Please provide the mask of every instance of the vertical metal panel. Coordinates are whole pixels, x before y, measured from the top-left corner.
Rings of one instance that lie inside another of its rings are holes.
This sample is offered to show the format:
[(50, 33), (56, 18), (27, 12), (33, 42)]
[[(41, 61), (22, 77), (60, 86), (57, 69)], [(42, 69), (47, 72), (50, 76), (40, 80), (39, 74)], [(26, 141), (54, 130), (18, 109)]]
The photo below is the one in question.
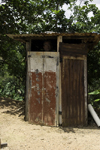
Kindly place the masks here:
[(31, 82), (31, 93), (29, 105), (30, 105), (29, 108), (30, 108), (29, 111), (30, 109), (29, 114), (30, 118), (30, 122), (39, 123), (37, 124), (42, 124), (42, 73), (40, 72), (31, 72), (30, 78)]
[(30, 88), (29, 105), (29, 122), (32, 122), (37, 124), (52, 125), (57, 125), (57, 106), (58, 96), (57, 92), (58, 88), (57, 85), (59, 78), (58, 80), (57, 70), (59, 73), (58, 64), (58, 53), (56, 52), (31, 52), (28, 59), (29, 59), (29, 67), (30, 69), (28, 70), (29, 76), (30, 81), (29, 79), (31, 90)]
[(43, 109), (43, 118), (44, 124), (49, 125), (56, 125), (56, 119), (55, 121), (56, 117), (56, 71), (57, 65), (56, 67), (57, 62), (57, 58), (54, 56), (54, 52), (53, 54), (52, 52), (53, 55), (52, 55), (48, 53), (47, 53), (45, 54), (44, 55), (44, 94)]
[(44, 124), (49, 125), (55, 125), (56, 113), (56, 94), (55, 96), (56, 90), (56, 72), (47, 72), (47, 70), (44, 74), (44, 94), (43, 109), (43, 118)]
[(71, 126), (84, 125), (85, 123), (85, 106), (84, 89), (84, 57), (82, 58), (71, 57), (71, 60), (69, 57), (63, 56), (62, 71), (62, 112), (63, 122), (63, 126)]
[(29, 56), (30, 62), (30, 70), (28, 71), (30, 75), (31, 90), (30, 94), (29, 107), (29, 122), (38, 123), (36, 124), (41, 124), (43, 123), (42, 116), (42, 108), (43, 110), (42, 101), (43, 101), (42, 96), (42, 91), (43, 85), (41, 84), (43, 84), (42, 80), (43, 72), (43, 59), (42, 57), (43, 53), (41, 53), (41, 52), (37, 54), (38, 53), (34, 53), (33, 55), (32, 51)]

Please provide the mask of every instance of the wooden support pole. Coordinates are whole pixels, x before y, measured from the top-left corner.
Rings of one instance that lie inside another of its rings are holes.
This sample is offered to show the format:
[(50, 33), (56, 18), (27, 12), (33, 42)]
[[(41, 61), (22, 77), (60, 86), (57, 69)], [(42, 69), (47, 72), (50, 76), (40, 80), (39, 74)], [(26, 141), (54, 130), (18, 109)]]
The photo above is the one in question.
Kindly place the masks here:
[(28, 103), (29, 97), (27, 96), (29, 96), (28, 92), (29, 94), (29, 81), (28, 68), (28, 60), (29, 62), (28, 57), (28, 52), (31, 51), (31, 40), (28, 42), (26, 42), (26, 64), (27, 62), (26, 67), (27, 65), (26, 72), (26, 96), (25, 100), (26, 98), (25, 111), (25, 120), (28, 121), (28, 105), (29, 101)]
[(31, 40), (28, 42), (26, 42), (26, 51), (31, 51)]
[(59, 52), (59, 43), (62, 42), (62, 36), (58, 36), (57, 39), (57, 52)]
[(89, 124), (88, 123), (88, 111), (87, 98), (88, 94), (87, 96), (88, 91), (87, 93), (88, 89), (87, 91), (87, 56), (85, 56), (84, 63), (84, 91), (85, 105), (85, 125)]

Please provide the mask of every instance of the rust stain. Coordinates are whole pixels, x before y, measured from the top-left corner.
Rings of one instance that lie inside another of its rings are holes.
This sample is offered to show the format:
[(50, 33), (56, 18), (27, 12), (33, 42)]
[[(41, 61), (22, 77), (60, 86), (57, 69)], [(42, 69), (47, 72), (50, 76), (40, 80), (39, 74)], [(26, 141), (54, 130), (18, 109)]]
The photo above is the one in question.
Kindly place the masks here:
[[(31, 72), (31, 80), (32, 84), (31, 93), (29, 104), (29, 108), (30, 108), (29, 110), (30, 122), (33, 122), (38, 124), (39, 122), (39, 124), (42, 123), (42, 73), (38, 72), (39, 73)], [(40, 80), (37, 80), (38, 79)]]
[(29, 121), (30, 123), (41, 124), (45, 125), (54, 126), (56, 123), (56, 102), (57, 98), (56, 91), (57, 78), (56, 80), (57, 62), (57, 57), (58, 57), (57, 53), (51, 53), (45, 52), (44, 54), (40, 52), (33, 52), (35, 53), (31, 53), (30, 64), (30, 74), (29, 72), (30, 82), (29, 80), (30, 85), (29, 104), (28, 103), (29, 109)]
[(56, 97), (55, 95), (56, 91), (56, 87), (55, 89), (56, 85), (56, 73), (54, 72), (45, 72), (44, 75), (44, 87), (45, 91), (44, 94), (45, 92), (44, 96), (43, 109), (43, 121), (45, 125), (55, 125), (55, 118), (56, 102)]
[[(56, 105), (56, 72), (46, 72), (43, 74), (39, 72), (38, 71), (38, 75), (36, 72), (32, 72), (30, 73), (31, 91), (29, 105), (29, 121), (30, 123), (41, 124), (48, 125), (50, 126), (55, 125)], [(36, 79), (38, 78), (39, 80)]]

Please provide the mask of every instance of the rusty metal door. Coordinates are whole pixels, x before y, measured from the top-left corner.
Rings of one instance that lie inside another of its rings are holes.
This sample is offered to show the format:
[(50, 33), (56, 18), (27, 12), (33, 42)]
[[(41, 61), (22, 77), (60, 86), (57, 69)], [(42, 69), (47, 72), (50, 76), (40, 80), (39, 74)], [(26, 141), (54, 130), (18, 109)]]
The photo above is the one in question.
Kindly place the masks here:
[(58, 75), (59, 77), (59, 62), (58, 64), (59, 58), (59, 54), (56, 52), (28, 52), (28, 63), (29, 85), (29, 93), (28, 100), (29, 98), (28, 105), (28, 118), (29, 122), (36, 123), (36, 124), (53, 125), (57, 125), (57, 120), (58, 113), (57, 115), (58, 109), (57, 102), (59, 97), (58, 87), (59, 86), (58, 81), (59, 83)]

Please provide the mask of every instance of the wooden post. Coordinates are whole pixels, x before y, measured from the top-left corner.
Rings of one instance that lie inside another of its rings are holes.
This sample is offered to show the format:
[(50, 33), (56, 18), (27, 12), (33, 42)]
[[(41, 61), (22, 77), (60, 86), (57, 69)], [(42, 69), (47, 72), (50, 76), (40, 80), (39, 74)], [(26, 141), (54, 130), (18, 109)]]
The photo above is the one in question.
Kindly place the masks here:
[(28, 68), (28, 60), (29, 62), (28, 57), (28, 51), (31, 51), (31, 40), (28, 42), (26, 42), (26, 64), (27, 62), (26, 67), (27, 65), (26, 72), (26, 97), (25, 110), (25, 120), (28, 121), (28, 115), (29, 117), (28, 112), (29, 114), (28, 109), (28, 105), (29, 101), (28, 103), (29, 97), (28, 99), (29, 93), (28, 95), (29, 91), (29, 81)]
[[(58, 118), (59, 122), (59, 125), (63, 124), (62, 123), (62, 97), (61, 92), (62, 94), (61, 87), (61, 64), (59, 64), (59, 100), (58, 104), (59, 110), (58, 108), (59, 112)], [(62, 42), (62, 36), (58, 36), (57, 39), (57, 52), (59, 52), (59, 43)], [(59, 54), (59, 56), (60, 56), (60, 55)], [(59, 59), (60, 59), (60, 58), (59, 57)], [(60, 60), (59, 61), (60, 63)]]
[(85, 104), (85, 122), (87, 126), (88, 120), (88, 112), (87, 99), (87, 57), (86, 55), (84, 62), (84, 90)]
[(26, 42), (26, 51), (31, 51), (31, 40), (28, 42)]
[(59, 52), (59, 43), (62, 42), (62, 36), (58, 36), (57, 39), (57, 52)]

